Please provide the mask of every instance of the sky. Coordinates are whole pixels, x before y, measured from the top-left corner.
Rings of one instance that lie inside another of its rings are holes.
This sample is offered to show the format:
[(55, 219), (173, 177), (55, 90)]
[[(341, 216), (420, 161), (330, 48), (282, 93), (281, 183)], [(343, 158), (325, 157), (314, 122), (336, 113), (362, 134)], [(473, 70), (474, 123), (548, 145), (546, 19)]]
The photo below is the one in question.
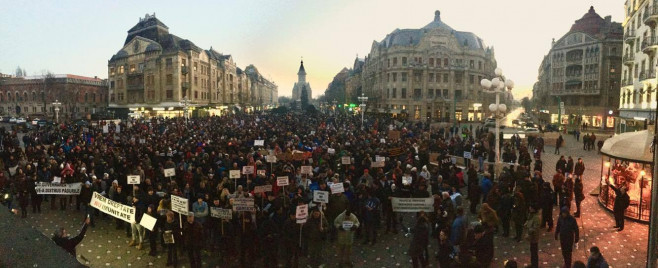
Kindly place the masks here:
[(456, 30), (472, 32), (482, 38), (487, 46), (494, 46), (497, 65), (503, 69), (505, 76), (515, 81), (516, 87), (513, 92), (516, 99), (531, 95), (532, 86), (537, 78), (537, 71), (544, 55), (549, 51), (552, 38), (558, 39), (567, 33), (574, 21), (582, 17), (592, 4), (601, 18), (611, 14), (613, 21), (620, 22), (624, 19), (624, 1), (604, 0), (506, 0), (502, 1), (474, 0), (449, 1), (445, 0), (409, 1), (371, 0), (342, 0), (320, 1), (297, 0), (149, 1), (107, 1), (85, 0), (57, 1), (18, 1), (0, 0), (0, 73), (13, 74), (17, 66), (25, 69), (29, 75), (39, 75), (49, 71), (56, 74), (73, 74), (107, 78), (107, 61), (122, 48), (128, 31), (147, 13), (153, 14), (169, 27), (170, 33), (191, 41), (203, 49), (213, 48), (218, 52), (231, 55), (241, 69), (253, 63), (263, 75), (278, 84), (279, 96), (290, 96), (302, 56), (314, 98), (322, 95), (334, 76), (343, 68), (352, 66), (356, 56), (367, 56), (374, 41), (380, 41), (397, 28), (421, 28), (433, 20), (435, 10), (441, 10), (441, 20)]

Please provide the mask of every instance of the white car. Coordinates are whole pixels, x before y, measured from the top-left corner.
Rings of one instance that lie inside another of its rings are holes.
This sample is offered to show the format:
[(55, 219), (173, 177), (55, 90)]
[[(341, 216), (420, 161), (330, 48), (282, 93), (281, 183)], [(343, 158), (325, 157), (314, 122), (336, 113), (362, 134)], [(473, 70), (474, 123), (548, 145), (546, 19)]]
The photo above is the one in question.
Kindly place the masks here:
[(11, 117), (9, 120), (10, 123), (16, 123), (17, 119), (15, 117)]
[(27, 122), (26, 121), (25, 119), (21, 117), (21, 118), (16, 119), (15, 123), (18, 124)]
[(541, 132), (536, 128), (531, 128), (529, 127), (524, 130), (525, 133), (530, 134), (538, 134)]

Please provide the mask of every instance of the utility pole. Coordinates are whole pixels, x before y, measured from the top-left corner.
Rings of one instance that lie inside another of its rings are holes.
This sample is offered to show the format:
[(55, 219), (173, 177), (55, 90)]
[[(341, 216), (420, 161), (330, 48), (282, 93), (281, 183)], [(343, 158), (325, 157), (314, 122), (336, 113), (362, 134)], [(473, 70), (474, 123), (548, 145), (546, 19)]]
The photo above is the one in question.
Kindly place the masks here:
[[(650, 221), (648, 246), (647, 253), (647, 268), (654, 268), (658, 267), (656, 261), (658, 257), (657, 247), (658, 231), (658, 190), (658, 180), (655, 179), (656, 174), (658, 174), (658, 157), (658, 119), (658, 109), (656, 109), (656, 116), (654, 116), (654, 129), (652, 147), (651, 149), (653, 153), (653, 168), (652, 181)], [(656, 99), (658, 102), (658, 94), (656, 94)]]

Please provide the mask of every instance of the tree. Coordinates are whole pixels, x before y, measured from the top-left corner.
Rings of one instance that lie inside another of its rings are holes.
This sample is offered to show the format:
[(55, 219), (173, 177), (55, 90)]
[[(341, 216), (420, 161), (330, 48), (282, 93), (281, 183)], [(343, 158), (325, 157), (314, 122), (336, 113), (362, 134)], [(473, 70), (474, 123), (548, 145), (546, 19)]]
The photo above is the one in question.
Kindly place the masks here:
[(301, 108), (305, 110), (309, 103), (308, 93), (306, 89), (304, 88), (303, 88), (300, 95)]
[(521, 102), (522, 107), (524, 108), (526, 113), (527, 113), (531, 112), (532, 108), (533, 105), (531, 99), (530, 101), (529, 97), (524, 97)]

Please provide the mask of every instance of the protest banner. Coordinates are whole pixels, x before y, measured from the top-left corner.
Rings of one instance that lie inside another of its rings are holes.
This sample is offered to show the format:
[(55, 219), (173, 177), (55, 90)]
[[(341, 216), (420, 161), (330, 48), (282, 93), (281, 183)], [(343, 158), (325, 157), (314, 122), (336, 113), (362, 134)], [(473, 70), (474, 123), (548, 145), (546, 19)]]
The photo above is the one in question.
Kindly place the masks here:
[(394, 212), (418, 212), (422, 211), (426, 212), (430, 212), (434, 211), (434, 199), (430, 197), (431, 198), (400, 198), (395, 197), (391, 198), (392, 206)]
[(385, 162), (383, 161), (379, 161), (375, 162), (371, 162), (371, 167), (374, 168), (381, 167), (385, 167)]
[(210, 214), (211, 212), (211, 217), (230, 220), (232, 219), (232, 212), (230, 209), (226, 209), (215, 207), (211, 207), (210, 210), (211, 208)]
[(233, 201), (233, 210), (237, 212), (254, 212), (255, 210), (254, 203), (254, 199), (252, 198), (234, 198)]
[(254, 146), (264, 146), (264, 140), (254, 140)]
[(156, 223), (157, 219), (145, 213), (144, 213), (140, 222), (140, 225), (144, 227), (150, 231), (153, 231), (153, 229)]
[(277, 177), (277, 186), (288, 186), (289, 184), (289, 178), (286, 176), (279, 176), (281, 177)]
[(243, 166), (242, 170), (242, 174), (247, 175), (254, 174), (254, 166)]
[(135, 208), (121, 204), (103, 196), (97, 192), (93, 192), (93, 194), (91, 202), (91, 206), (99, 210), (104, 213), (108, 214), (116, 218), (120, 219), (129, 223), (135, 223)]
[(167, 177), (172, 177), (176, 175), (175, 168), (167, 168), (169, 169), (164, 169), (164, 176)]
[(128, 175), (127, 178), (127, 183), (130, 184), (140, 184), (140, 176), (138, 175)]
[(254, 191), (254, 193), (258, 193), (271, 192), (272, 190), (272, 185), (264, 185), (260, 186), (255, 186)]
[(337, 182), (339, 183), (334, 183), (330, 185), (330, 189), (332, 194), (341, 193), (345, 192), (344, 191), (344, 187), (342, 182)]
[(230, 170), (229, 173), (229, 178), (234, 179), (239, 179), (241, 175), (240, 170)]
[(301, 166), (301, 174), (307, 174), (312, 175), (313, 173), (313, 171), (312, 166)]
[(41, 182), (36, 184), (35, 189), (36, 193), (39, 194), (65, 195), (80, 195), (81, 187), (82, 183), (57, 184), (50, 183), (46, 182)]
[(187, 215), (189, 211), (189, 208), (188, 199), (174, 195), (171, 195), (171, 207), (172, 211), (179, 213), (183, 215)]
[(345, 156), (341, 157), (341, 164), (346, 165), (352, 164), (351, 163), (351, 157), (349, 156)]
[(326, 191), (315, 190), (313, 193), (313, 200), (314, 202), (323, 203), (328, 203), (329, 199), (329, 193), (330, 192)]
[(277, 158), (276, 155), (267, 155), (266, 158), (266, 162), (269, 163), (275, 163), (277, 162)]
[(303, 204), (305, 205), (298, 205), (296, 208), (296, 219), (298, 224), (300, 223), (304, 223), (307, 221), (308, 215), (308, 204)]
[(121, 131), (121, 129), (120, 125), (116, 125), (115, 130), (116, 133), (120, 133)]

